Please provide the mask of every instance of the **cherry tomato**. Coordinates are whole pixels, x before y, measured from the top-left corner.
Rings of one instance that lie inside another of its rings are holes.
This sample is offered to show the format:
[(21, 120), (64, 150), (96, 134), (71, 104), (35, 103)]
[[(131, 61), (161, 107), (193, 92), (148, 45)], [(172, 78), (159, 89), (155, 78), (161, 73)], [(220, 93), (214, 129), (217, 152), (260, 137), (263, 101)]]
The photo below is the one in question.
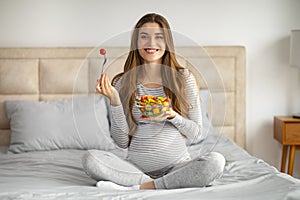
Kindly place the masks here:
[(142, 95), (141, 99), (142, 101), (147, 99), (147, 95)]
[(101, 55), (105, 55), (106, 54), (106, 50), (104, 49), (100, 49), (100, 53)]

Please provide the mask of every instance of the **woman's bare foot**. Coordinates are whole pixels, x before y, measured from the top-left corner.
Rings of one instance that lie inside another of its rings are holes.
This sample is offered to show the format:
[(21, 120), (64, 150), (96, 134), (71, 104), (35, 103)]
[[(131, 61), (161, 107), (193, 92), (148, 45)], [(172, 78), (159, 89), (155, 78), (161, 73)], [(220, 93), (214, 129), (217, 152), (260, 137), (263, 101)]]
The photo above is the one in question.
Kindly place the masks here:
[(151, 189), (155, 190), (156, 189), (154, 183), (153, 179), (152, 181), (145, 183), (140, 185), (140, 189), (143, 190)]

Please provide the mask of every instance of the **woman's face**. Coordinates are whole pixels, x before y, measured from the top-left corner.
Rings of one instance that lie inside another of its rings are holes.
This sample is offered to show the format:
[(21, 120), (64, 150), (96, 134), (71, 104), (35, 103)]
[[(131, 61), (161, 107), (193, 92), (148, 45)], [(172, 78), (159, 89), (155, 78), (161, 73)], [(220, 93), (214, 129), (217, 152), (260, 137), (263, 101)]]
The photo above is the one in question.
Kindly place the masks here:
[(144, 63), (147, 64), (154, 63), (161, 64), (162, 58), (163, 54), (164, 56), (166, 46), (165, 39), (163, 31), (160, 27), (159, 24), (150, 22), (149, 23), (145, 23), (139, 30), (138, 35), (138, 51), (140, 55), (144, 60)]

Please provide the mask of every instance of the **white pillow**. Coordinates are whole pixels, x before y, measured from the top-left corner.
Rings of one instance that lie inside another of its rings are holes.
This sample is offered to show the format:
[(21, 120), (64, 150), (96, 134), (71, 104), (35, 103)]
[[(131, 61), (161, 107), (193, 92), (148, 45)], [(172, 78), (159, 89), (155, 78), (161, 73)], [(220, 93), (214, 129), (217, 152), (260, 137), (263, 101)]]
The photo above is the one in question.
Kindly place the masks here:
[(69, 99), (46, 101), (6, 101), (5, 103), (7, 115), (10, 121), (11, 133), (11, 143), (8, 150), (15, 153), (27, 152), (28, 151), (47, 150), (70, 149), (98, 149), (107, 150), (116, 148), (116, 145), (110, 136), (109, 107), (107, 99), (102, 96), (91, 96), (87, 97), (81, 97)]

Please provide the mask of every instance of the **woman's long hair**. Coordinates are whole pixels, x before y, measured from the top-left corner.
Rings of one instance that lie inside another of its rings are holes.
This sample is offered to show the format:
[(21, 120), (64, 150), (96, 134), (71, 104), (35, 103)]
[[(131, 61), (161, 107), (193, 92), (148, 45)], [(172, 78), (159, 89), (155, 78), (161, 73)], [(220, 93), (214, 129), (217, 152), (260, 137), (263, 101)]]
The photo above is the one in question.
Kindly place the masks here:
[(129, 135), (133, 135), (136, 129), (136, 123), (132, 115), (132, 108), (134, 104), (137, 92), (138, 75), (141, 74), (141, 69), (143, 64), (143, 59), (140, 55), (138, 51), (138, 38), (139, 30), (144, 24), (149, 22), (156, 23), (162, 28), (165, 40), (166, 46), (165, 52), (162, 58), (162, 65), (161, 70), (162, 82), (165, 94), (171, 99), (171, 104), (173, 109), (178, 113), (184, 117), (188, 117), (188, 112), (190, 105), (188, 100), (185, 94), (186, 82), (185, 78), (182, 73), (184, 68), (178, 62), (176, 58), (172, 34), (170, 28), (169, 24), (165, 18), (160, 15), (154, 13), (150, 13), (143, 16), (137, 23), (133, 31), (131, 41), (130, 51), (126, 60), (124, 67), (124, 71), (113, 78), (112, 82), (113, 86), (122, 76), (122, 80), (120, 93), (120, 97), (130, 130)]

